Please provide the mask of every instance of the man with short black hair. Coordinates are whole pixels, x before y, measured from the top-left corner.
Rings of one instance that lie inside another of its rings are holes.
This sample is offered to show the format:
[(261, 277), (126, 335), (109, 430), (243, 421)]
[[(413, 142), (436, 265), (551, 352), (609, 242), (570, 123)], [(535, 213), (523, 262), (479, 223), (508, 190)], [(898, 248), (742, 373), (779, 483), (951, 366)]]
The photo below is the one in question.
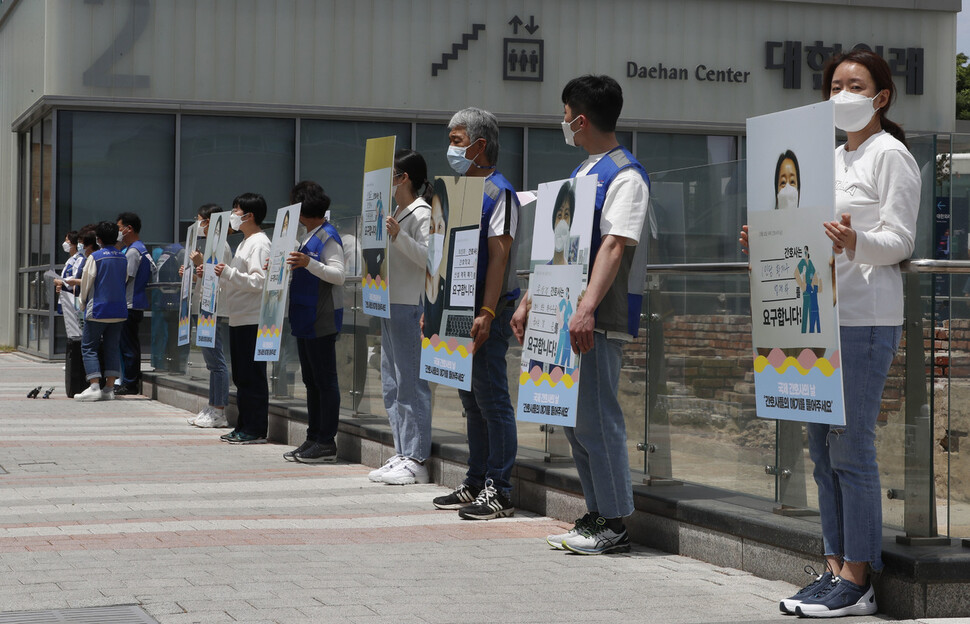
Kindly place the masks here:
[[(634, 511), (624, 416), (617, 397), (623, 346), (638, 334), (647, 244), (642, 235), (647, 221), (649, 181), (645, 168), (618, 141), (614, 131), (623, 103), (621, 86), (608, 76), (586, 75), (569, 81), (561, 94), (565, 112), (562, 127), (566, 144), (582, 147), (590, 156), (571, 175), (598, 175), (588, 283), (569, 322), (569, 338), (573, 352), (583, 353), (575, 428), (565, 428), (582, 486), (588, 512), (568, 533), (546, 537), (550, 546), (583, 554), (598, 554), (630, 551), (630, 541), (622, 520)], [(520, 344), (523, 339), (529, 309), (524, 297), (511, 323)]]
[(150, 308), (146, 287), (156, 269), (150, 253), (140, 239), (141, 218), (133, 212), (123, 212), (116, 218), (120, 237), (118, 242), (127, 261), (126, 295), (128, 311), (128, 316), (123, 326), (120, 340), (123, 365), (121, 385), (116, 391), (116, 395), (130, 395), (139, 393), (139, 383), (141, 379), (141, 347), (139, 329), (144, 316), (144, 311)]
[(511, 474), (517, 450), (517, 434), (514, 411), (509, 393), (506, 355), (509, 347), (510, 329), (509, 323), (519, 291), (518, 282), (513, 263), (520, 208), (517, 196), (511, 184), (496, 168), (499, 150), (499, 126), (493, 114), (478, 108), (466, 108), (454, 114), (449, 124), (448, 161), (458, 175), (485, 178), (480, 227), (474, 318), (471, 333), (473, 352), (471, 391), (458, 390), (465, 411), (469, 453), (467, 477), (453, 493), (433, 499), (433, 504), (440, 509), (457, 509), (461, 518), (485, 520), (513, 515)]
[[(122, 325), (128, 314), (125, 292), (126, 268), (125, 256), (115, 247), (119, 230), (115, 223), (103, 221), (96, 227), (96, 236), (101, 249), (91, 253), (84, 263), (79, 302), (85, 312), (81, 349), (89, 388), (74, 396), (75, 400), (87, 402), (114, 399), (114, 382), (120, 374), (120, 352), (119, 341)], [(103, 342), (104, 372), (107, 382), (102, 390), (99, 382), (102, 372), (98, 352)]]
[(308, 428), (305, 442), (295, 449), (284, 454), (284, 459), (304, 463), (334, 462), (337, 457), (336, 435), (338, 426), (340, 399), (336, 358), (336, 341), (342, 326), (343, 314), (343, 285), (345, 277), (342, 242), (336, 229), (325, 217), (331, 202), (320, 185), (311, 181), (302, 181), (291, 190), (290, 202), (301, 204), (299, 221), (308, 230), (298, 250), (290, 253), (286, 261), (292, 268), (289, 298), (289, 319), (292, 334), (296, 339), (302, 377), (307, 393)]

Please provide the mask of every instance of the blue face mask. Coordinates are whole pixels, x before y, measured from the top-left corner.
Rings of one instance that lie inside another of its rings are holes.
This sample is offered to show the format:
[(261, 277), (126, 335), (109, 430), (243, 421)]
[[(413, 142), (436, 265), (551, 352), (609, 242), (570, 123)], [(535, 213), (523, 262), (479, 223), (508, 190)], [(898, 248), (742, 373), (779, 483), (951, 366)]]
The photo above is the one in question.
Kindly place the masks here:
[(473, 162), (465, 156), (468, 147), (460, 147), (453, 145), (449, 145), (447, 152), (447, 157), (450, 167), (459, 175), (464, 175), (471, 166)]

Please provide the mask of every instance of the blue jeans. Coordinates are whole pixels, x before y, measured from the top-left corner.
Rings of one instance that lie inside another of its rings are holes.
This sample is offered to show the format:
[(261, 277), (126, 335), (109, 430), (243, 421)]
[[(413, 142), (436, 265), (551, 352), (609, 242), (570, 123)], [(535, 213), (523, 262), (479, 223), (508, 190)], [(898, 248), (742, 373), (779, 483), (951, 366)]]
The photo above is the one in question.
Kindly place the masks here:
[(482, 488), (486, 479), (491, 479), (495, 488), (508, 497), (511, 493), (511, 474), (517, 450), (517, 434), (514, 411), (509, 394), (506, 356), (511, 335), (510, 321), (513, 313), (513, 306), (509, 306), (494, 319), (491, 325), (489, 337), (473, 355), (471, 391), (458, 390), (466, 416), (466, 425), (469, 448), (468, 469), (464, 483), (475, 488)]
[(102, 376), (98, 353), (103, 341), (103, 349), (105, 369), (104, 376), (118, 378), (121, 372), (120, 338), (124, 322), (103, 323), (96, 320), (89, 319), (84, 322), (81, 349), (87, 382), (96, 381)]
[(225, 327), (224, 323), (217, 323), (215, 335), (215, 341), (213, 347), (202, 347), (202, 352), (206, 367), (209, 372), (209, 384), (208, 405), (215, 407), (225, 407), (228, 403), (230, 377), (223, 346), (222, 334)]
[(381, 364), (383, 397), (394, 439), (396, 453), (419, 462), (425, 461), (431, 453), (431, 394), (428, 382), (420, 378), (421, 341), (420, 318), (424, 306), (391, 303), (390, 319), (381, 319)]
[(629, 516), (634, 510), (625, 421), (617, 396), (623, 341), (608, 338), (603, 334), (595, 331), (593, 349), (582, 355), (576, 427), (563, 429), (572, 449), (573, 456), (580, 479), (588, 511), (595, 512), (606, 518), (619, 518)]
[(303, 382), (306, 386), (308, 418), (307, 440), (320, 443), (326, 443), (334, 440), (338, 428), (340, 401), (340, 396), (337, 372), (335, 343), (339, 333), (316, 338), (296, 338)]
[(846, 417), (846, 426), (807, 424), (810, 455), (815, 464), (814, 477), (818, 487), (818, 495), (825, 554), (842, 557), (849, 562), (870, 562), (874, 570), (881, 570), (882, 530), (881, 486), (876, 458), (875, 428), (886, 378), (901, 337), (901, 326), (878, 326), (856, 327), (842, 326), (840, 347)]

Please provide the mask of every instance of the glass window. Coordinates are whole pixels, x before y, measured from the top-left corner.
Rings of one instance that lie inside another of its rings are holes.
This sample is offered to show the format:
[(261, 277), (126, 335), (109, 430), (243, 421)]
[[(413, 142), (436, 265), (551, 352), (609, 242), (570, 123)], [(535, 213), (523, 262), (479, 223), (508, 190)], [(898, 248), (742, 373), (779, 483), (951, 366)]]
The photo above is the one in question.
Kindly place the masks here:
[(637, 135), (638, 143), (636, 156), (649, 173), (721, 163), (737, 160), (737, 136), (716, 136), (662, 133), (650, 133), (642, 132)]
[(104, 220), (113, 220), (124, 210), (138, 213), (142, 221), (141, 238), (147, 242), (169, 242), (173, 235), (175, 152), (175, 115), (66, 111), (58, 111), (57, 215), (60, 238), (69, 230)]
[(44, 145), (42, 139), (42, 128), (40, 122), (30, 130), (30, 175), (29, 200), (30, 204), (27, 235), (28, 241), (28, 265), (33, 266), (39, 265), (44, 261), (41, 248), (41, 226), (43, 218), (42, 175), (43, 167), (43, 155)]
[(189, 225), (194, 222), (198, 208), (205, 203), (217, 203), (226, 210), (231, 209), (232, 200), (244, 192), (254, 192), (263, 195), (267, 202), (268, 214), (264, 223), (268, 225), (273, 222), (277, 209), (289, 204), (289, 192), (294, 183), (295, 159), (295, 120), (288, 119), (200, 116), (185, 115), (181, 117), (179, 192), (179, 240), (183, 240)]
[[(422, 153), (428, 163), (429, 177), (455, 175), (447, 161), (448, 135), (447, 124), (417, 124), (417, 150)], [(499, 126), (499, 142), (500, 148), (497, 168), (512, 184), (515, 189), (523, 190), (523, 128), (510, 126), (506, 127)]]
[(322, 186), (331, 199), (331, 220), (357, 216), (361, 213), (364, 158), (367, 139), (395, 135), (397, 150), (411, 147), (411, 125), (407, 123), (321, 120), (302, 120), (300, 132), (300, 179), (314, 180)]

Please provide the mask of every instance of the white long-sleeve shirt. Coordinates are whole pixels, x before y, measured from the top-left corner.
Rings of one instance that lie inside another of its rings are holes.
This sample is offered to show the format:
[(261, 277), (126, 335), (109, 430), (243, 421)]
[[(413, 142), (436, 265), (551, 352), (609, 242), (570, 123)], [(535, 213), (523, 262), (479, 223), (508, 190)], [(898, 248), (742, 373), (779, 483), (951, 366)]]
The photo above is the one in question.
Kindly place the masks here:
[(840, 324), (848, 326), (895, 326), (903, 323), (903, 289), (899, 263), (911, 256), (914, 248), (921, 185), (920, 172), (912, 155), (902, 143), (887, 133), (881, 131), (868, 139), (854, 151), (846, 151), (843, 145), (836, 149), (836, 219), (846, 213), (851, 215), (851, 225), (857, 234), (856, 250), (836, 255), (839, 316)]
[(226, 301), (230, 327), (258, 324), (261, 305), (261, 295), (266, 277), (265, 266), (269, 259), (271, 245), (270, 238), (261, 231), (249, 236), (240, 243), (230, 264), (225, 267), (220, 278), (220, 285), (226, 293)]
[(390, 290), (389, 299), (391, 304), (419, 305), (423, 294), (428, 252), (428, 243), (431, 213), (431, 207), (423, 198), (418, 197), (400, 212), (396, 218), (401, 228), (398, 234), (390, 241), (388, 258)]

